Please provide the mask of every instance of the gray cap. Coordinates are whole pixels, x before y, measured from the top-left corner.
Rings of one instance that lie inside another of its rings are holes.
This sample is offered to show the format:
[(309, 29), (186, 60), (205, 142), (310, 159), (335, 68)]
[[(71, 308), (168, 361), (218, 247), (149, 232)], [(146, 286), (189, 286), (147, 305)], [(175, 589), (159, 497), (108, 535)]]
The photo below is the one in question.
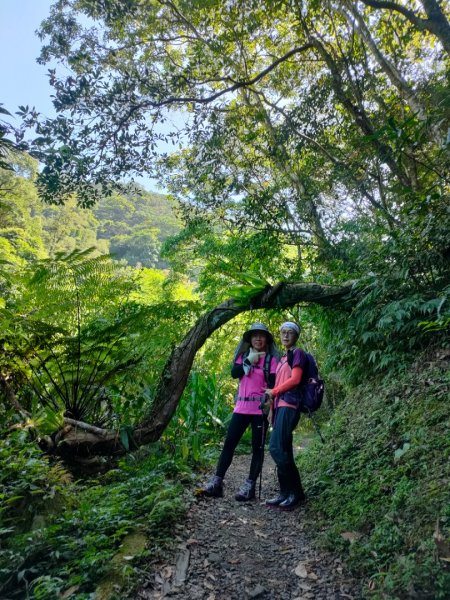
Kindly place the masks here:
[(268, 345), (272, 344), (274, 340), (273, 336), (267, 327), (267, 326), (260, 322), (257, 322), (252, 324), (248, 330), (243, 334), (243, 341), (250, 343), (252, 333), (257, 332), (262, 332), (266, 334), (267, 338)]
[(264, 332), (267, 336), (267, 351), (273, 356), (278, 358), (280, 354), (278, 349), (274, 341), (273, 335), (263, 323), (257, 322), (252, 324), (248, 330), (243, 334), (241, 341), (235, 351), (234, 356), (234, 361), (239, 355), (248, 351), (251, 345), (251, 337), (252, 333), (257, 332)]

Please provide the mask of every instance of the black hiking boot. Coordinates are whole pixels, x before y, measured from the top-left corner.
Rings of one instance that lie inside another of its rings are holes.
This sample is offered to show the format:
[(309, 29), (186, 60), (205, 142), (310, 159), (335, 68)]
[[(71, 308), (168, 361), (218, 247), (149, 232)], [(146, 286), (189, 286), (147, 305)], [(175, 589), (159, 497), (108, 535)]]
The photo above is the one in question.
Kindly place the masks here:
[(277, 508), (280, 504), (286, 500), (288, 496), (288, 494), (280, 493), (279, 495), (273, 498), (269, 499), (265, 501), (265, 504), (269, 507)]
[(199, 495), (207, 497), (211, 497), (218, 498), (223, 497), (223, 478), (219, 477), (220, 476), (214, 475), (200, 490)]
[(238, 491), (235, 496), (236, 501), (248, 501), (254, 499), (255, 495), (256, 481), (250, 479), (246, 479), (240, 487)]
[(279, 510), (289, 511), (293, 510), (306, 500), (305, 494), (299, 494), (291, 493), (285, 500), (278, 505)]

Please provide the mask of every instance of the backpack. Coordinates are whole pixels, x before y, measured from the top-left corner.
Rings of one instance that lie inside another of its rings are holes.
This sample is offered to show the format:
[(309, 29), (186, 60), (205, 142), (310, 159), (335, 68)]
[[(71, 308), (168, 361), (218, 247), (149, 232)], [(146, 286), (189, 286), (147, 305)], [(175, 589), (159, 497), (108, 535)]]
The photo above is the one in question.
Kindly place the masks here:
[[(307, 366), (302, 377), (302, 381), (299, 386), (299, 389), (301, 393), (301, 399), (299, 408), (301, 412), (310, 414), (318, 410), (321, 406), (324, 394), (324, 381), (319, 376), (317, 364), (313, 355), (303, 350), (307, 360)], [(288, 351), (288, 364), (292, 367), (293, 354)], [(306, 375), (306, 381), (304, 381)]]
[(316, 361), (312, 354), (305, 352), (308, 362), (308, 380), (301, 384), (302, 394), (302, 402), (300, 408), (300, 412), (311, 413), (319, 409), (322, 403), (324, 395), (324, 381), (320, 378)]

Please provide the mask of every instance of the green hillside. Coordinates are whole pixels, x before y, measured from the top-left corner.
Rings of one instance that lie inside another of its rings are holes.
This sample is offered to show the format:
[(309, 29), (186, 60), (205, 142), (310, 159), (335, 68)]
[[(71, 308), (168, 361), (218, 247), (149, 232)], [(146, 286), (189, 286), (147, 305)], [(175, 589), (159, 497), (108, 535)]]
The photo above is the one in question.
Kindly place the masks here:
[(141, 266), (160, 269), (167, 268), (167, 263), (160, 258), (161, 244), (169, 237), (179, 232), (182, 226), (176, 215), (176, 204), (165, 195), (147, 191), (141, 187), (135, 188), (126, 195), (115, 194), (101, 199), (93, 210), (80, 208), (74, 199), (70, 199), (63, 205), (44, 205), (39, 199), (33, 182), (36, 176), (36, 163), (25, 156), (14, 160), (16, 172), (2, 171), (0, 175), (0, 185), (3, 191), (0, 206), (0, 260), (22, 260), (32, 257), (53, 256), (57, 253), (95, 247), (99, 253), (112, 253), (117, 260), (124, 260), (131, 266)]

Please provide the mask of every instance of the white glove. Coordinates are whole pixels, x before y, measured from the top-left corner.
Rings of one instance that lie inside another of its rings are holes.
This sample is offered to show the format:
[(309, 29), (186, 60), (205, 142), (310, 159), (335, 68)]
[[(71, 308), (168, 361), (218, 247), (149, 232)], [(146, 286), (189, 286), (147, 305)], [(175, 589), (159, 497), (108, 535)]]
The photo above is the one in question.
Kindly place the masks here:
[(265, 352), (258, 352), (256, 351), (252, 348), (250, 348), (249, 355), (248, 353), (247, 359), (251, 365), (255, 365), (259, 362), (260, 358), (260, 357), (265, 355)]

